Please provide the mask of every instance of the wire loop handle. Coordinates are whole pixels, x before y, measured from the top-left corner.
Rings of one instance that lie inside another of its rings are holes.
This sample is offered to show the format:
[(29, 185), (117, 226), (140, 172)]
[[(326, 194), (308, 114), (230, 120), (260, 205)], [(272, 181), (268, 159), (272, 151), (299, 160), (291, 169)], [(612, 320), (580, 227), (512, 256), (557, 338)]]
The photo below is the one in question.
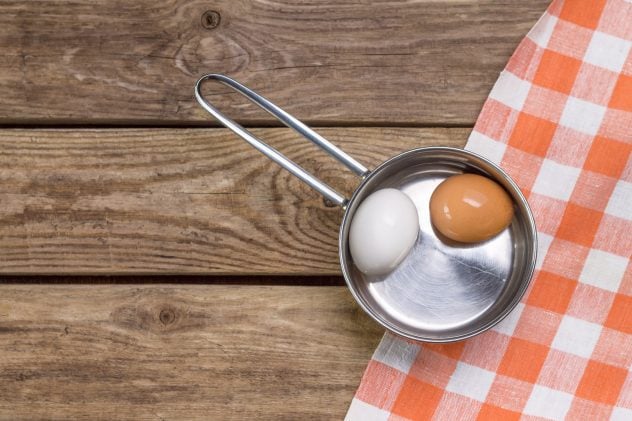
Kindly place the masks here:
[(352, 171), (363, 178), (369, 173), (367, 168), (300, 121), (271, 102), (233, 79), (221, 74), (207, 74), (199, 79), (195, 86), (195, 96), (198, 103), (221, 123), (270, 159), (284, 168), (317, 191), (327, 199), (339, 206), (344, 207), (348, 200), (332, 188), (267, 144), (242, 126), (226, 116), (204, 98), (201, 92), (201, 84), (207, 80), (213, 80), (231, 88), (241, 94), (276, 118), (284, 124), (327, 152)]

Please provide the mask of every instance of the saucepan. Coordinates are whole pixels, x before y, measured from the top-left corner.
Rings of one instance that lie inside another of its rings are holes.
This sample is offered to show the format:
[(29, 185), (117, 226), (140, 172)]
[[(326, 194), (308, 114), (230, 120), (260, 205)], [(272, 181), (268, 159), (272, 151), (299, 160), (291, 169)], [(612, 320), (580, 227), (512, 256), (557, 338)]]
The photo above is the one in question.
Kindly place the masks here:
[[(361, 308), (378, 323), (393, 333), (412, 340), (443, 343), (466, 339), (487, 330), (503, 319), (518, 303), (529, 285), (535, 267), (537, 243), (535, 222), (527, 201), (516, 184), (499, 166), (477, 154), (456, 148), (444, 147), (424, 147), (404, 152), (389, 159), (371, 171), (300, 121), (255, 92), (225, 75), (209, 74), (199, 79), (195, 87), (195, 96), (200, 105), (221, 123), (262, 153), (310, 186), (331, 202), (339, 206), (344, 212), (339, 234), (339, 254), (341, 270), (349, 290)], [(472, 173), (485, 176), (500, 184), (509, 194), (514, 203), (514, 214), (510, 225), (494, 238), (479, 244), (461, 247), (450, 244), (436, 234), (431, 224), (428, 204), (433, 191), (445, 178), (462, 173)], [(418, 209), (420, 231), (412, 250), (396, 269), (384, 275), (366, 275), (355, 267), (349, 248), (350, 225), (359, 206), (368, 195), (383, 188), (396, 188), (410, 196)], [(213, 80), (240, 93), (283, 123), (330, 154), (359, 177), (359, 185), (350, 198), (346, 198), (225, 115), (205, 99), (201, 91), (202, 83)]]

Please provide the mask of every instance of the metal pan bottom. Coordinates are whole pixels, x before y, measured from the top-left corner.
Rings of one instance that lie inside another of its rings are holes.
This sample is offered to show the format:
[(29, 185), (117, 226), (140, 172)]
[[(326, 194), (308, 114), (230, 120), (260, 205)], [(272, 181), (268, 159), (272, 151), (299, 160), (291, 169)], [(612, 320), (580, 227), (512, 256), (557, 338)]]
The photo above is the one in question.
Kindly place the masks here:
[[(405, 153), (388, 161), (380, 167), (360, 187), (349, 205), (341, 231), (341, 246), (345, 247), (341, 255), (343, 271), (352, 292), (368, 313), (387, 328), (405, 337), (432, 342), (446, 342), (464, 339), (487, 329), (504, 317), (517, 303), (526, 289), (532, 274), (535, 260), (535, 226), (526, 202), (513, 182), (499, 169), (484, 159), (465, 151), (449, 148), (425, 148)], [(413, 200), (419, 211), (420, 232), (413, 250), (396, 270), (384, 276), (366, 276), (354, 267), (346, 244), (349, 221), (362, 199), (375, 190), (388, 187), (400, 189)], [(472, 245), (455, 244), (440, 238), (430, 222), (429, 202), (432, 192), (445, 178), (462, 172), (479, 173), (492, 178), (505, 187), (513, 197), (516, 209), (511, 225), (497, 236), (485, 242)]]

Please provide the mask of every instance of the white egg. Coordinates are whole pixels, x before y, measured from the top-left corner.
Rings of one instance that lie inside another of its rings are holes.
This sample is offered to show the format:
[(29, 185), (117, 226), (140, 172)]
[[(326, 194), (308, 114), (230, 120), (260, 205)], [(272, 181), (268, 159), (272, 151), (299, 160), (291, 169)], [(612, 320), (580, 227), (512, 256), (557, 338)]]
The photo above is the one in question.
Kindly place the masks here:
[(349, 236), (349, 244), (351, 255), (356, 266), (359, 270), (368, 275), (379, 275), (388, 273), (397, 267), (409, 253), (416, 241), (419, 231), (419, 221), (416, 206), (408, 196), (399, 190), (391, 188), (385, 188), (377, 191), (368, 196), (359, 206), (352, 218)]

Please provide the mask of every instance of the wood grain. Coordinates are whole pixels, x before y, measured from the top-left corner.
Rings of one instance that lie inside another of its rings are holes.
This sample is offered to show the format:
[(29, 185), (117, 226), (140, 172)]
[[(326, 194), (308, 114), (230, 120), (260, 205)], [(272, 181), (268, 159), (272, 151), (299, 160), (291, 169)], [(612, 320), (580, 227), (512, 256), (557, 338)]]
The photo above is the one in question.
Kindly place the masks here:
[[(222, 129), (160, 129), (155, 127), (217, 125), (193, 100), (192, 85), (203, 73), (218, 72), (233, 76), (313, 125), (325, 126), (319, 131), (370, 167), (403, 150), (430, 145), (463, 146), (470, 129), (473, 123), (488, 92), (516, 46), (550, 1), (438, 0), (391, 1), (217, 0), (105, 0), (17, 1), (0, 1), (0, 179), (0, 420), (124, 420), (342, 419), (382, 330), (359, 310), (338, 276), (337, 232), (342, 212), (326, 206), (318, 195)], [(330, 158), (284, 129), (255, 129), (258, 135), (347, 195), (358, 181)], [(271, 118), (222, 87), (209, 86), (208, 97), (229, 114), (249, 126), (275, 126)], [(72, 125), (84, 128), (35, 130), (32, 126)], [(154, 128), (117, 129), (136, 125)]]
[[(337, 237), (342, 210), (325, 205), (320, 196), (232, 134), (222, 129), (159, 129), (83, 130), (3, 130), (0, 135), (0, 274), (152, 274), (327, 275), (338, 274)], [(428, 145), (463, 146), (469, 129), (359, 128), (324, 129), (320, 132), (371, 168), (387, 158), (405, 150)], [(253, 131), (347, 195), (355, 188), (358, 179), (329, 156), (287, 129), (261, 129)]]
[(49, 286), (1, 285), (0, 292), (0, 419), (93, 420), (119, 420), (342, 419), (368, 360), (383, 331), (358, 309), (345, 287), (195, 286), (169, 285), (150, 286), (99, 285)]
[[(519, 42), (548, 5), (549, 0), (523, 1), (470, 0), (452, 1), (429, 0), (377, 2), (362, 0), (342, 2), (331, 0), (315, 2), (298, 0), (266, 1), (139, 0), (134, 2), (75, 0), (27, 2), (12, 0), (0, 2), (0, 124), (214, 124), (192, 99), (193, 82), (204, 73), (215, 72), (227, 73), (266, 95), (299, 117), (320, 125), (472, 125), (489, 90)], [(244, 107), (243, 98), (215, 86), (209, 93), (224, 109), (248, 124), (270, 124), (270, 117), (253, 107)], [(202, 25), (202, 17), (207, 10), (219, 12), (219, 26), (209, 30)]]

